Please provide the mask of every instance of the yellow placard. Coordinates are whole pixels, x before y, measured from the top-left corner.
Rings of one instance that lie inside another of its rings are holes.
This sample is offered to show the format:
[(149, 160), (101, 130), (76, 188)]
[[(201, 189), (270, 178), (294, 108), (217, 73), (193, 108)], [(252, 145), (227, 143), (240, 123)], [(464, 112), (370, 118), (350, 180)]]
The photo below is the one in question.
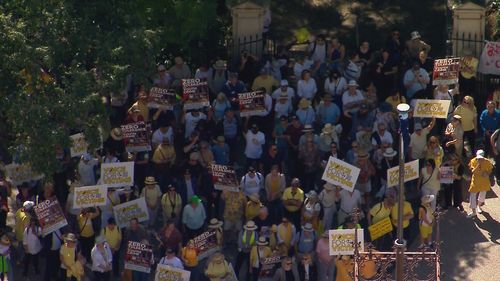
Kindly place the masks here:
[(433, 117), (438, 118), (447, 118), (450, 106), (451, 100), (435, 100), (421, 99), (417, 99), (416, 102), (413, 114), (414, 117), (431, 118)]
[(368, 227), (371, 239), (373, 241), (383, 236), (388, 233), (392, 232), (393, 230), (393, 226), (389, 217), (386, 217), (386, 218)]

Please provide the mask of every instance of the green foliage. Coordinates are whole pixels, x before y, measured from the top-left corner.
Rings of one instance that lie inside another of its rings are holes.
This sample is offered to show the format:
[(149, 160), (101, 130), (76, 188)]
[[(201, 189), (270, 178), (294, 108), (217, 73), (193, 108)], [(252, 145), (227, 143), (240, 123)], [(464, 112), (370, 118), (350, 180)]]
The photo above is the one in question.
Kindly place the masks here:
[(109, 130), (107, 108), (103, 101), (110, 93), (123, 90), (126, 74), (133, 73), (136, 81), (143, 82), (153, 75), (157, 56), (170, 45), (174, 45), (179, 49), (189, 49), (192, 42), (208, 37), (209, 32), (220, 27), (216, 12), (217, 0), (162, 0), (127, 1), (123, 0), (102, 1), (96, 0), (5, 0), (0, 5), (0, 116), (6, 124), (7, 132), (1, 132), (12, 141), (8, 144), (16, 162), (29, 163), (37, 171), (50, 175), (61, 169), (61, 162), (56, 159), (56, 148), (61, 147), (68, 150), (71, 144), (69, 137), (72, 132), (83, 130), (92, 149), (100, 146), (99, 127), (105, 132)]

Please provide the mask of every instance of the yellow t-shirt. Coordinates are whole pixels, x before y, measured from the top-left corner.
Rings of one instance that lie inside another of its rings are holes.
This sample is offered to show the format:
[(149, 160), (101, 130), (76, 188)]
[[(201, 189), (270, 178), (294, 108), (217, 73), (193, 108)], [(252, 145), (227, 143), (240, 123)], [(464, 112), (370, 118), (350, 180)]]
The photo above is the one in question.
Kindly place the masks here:
[(395, 112), (397, 109), (397, 105), (399, 105), (401, 103), (406, 103), (406, 98), (402, 96), (401, 96), (396, 100), (395, 100), (390, 96), (384, 101), (388, 103), (392, 106), (392, 107)]
[(106, 227), (102, 229), (101, 234), (103, 236), (106, 238), (107, 242), (113, 250), (117, 250), (119, 249), (122, 237), (121, 232), (117, 226), (115, 226), (113, 230), (109, 229), (106, 225)]
[(60, 249), (60, 254), (62, 257), (61, 263), (61, 267), (66, 269), (66, 266), (64, 265), (67, 265), (71, 267), (75, 262), (75, 248), (70, 248), (65, 245), (67, 244), (63, 244)]
[[(304, 201), (304, 193), (302, 189), (298, 187), (295, 193), (296, 194), (292, 194), (292, 187), (289, 187), (284, 190), (284, 192), (282, 198), (283, 201), (294, 199), (294, 200), (298, 200), (302, 202)], [(288, 211), (293, 212), (298, 211), (299, 209), (299, 207), (290, 205), (285, 205), (285, 207)]]
[(185, 260), (185, 265), (188, 267), (194, 267), (198, 265), (198, 256), (196, 250), (197, 249), (192, 249), (185, 247), (184, 247), (182, 251), (182, 255), (184, 260)]
[(146, 103), (140, 101), (136, 101), (132, 106), (132, 107), (137, 106), (139, 110), (141, 115), (144, 117), (144, 121), (147, 122), (149, 121), (149, 109)]
[(476, 76), (478, 65), (479, 60), (473, 57), (463, 57), (460, 61), (460, 66), (461, 68), (460, 73), (463, 78), (469, 79)]
[(464, 132), (473, 130), (474, 129), (476, 124), (475, 125), (474, 120), (477, 116), (476, 108), (474, 107), (473, 106), (472, 110), (461, 105), (460, 105), (455, 109), (454, 114), (460, 115), (462, 117), (461, 121), (463, 130)]
[(353, 262), (349, 259), (349, 261), (338, 260), (336, 263), (337, 274), (336, 281), (351, 281), (353, 280), (350, 275), (350, 272), (353, 272), (354, 268), (354, 266)]
[(370, 210), (370, 215), (373, 216), (372, 220), (372, 224), (374, 224), (390, 216), (391, 214), (391, 208), (389, 208), (389, 209), (384, 206), (383, 202), (380, 202), (372, 207)]
[[(391, 219), (394, 226), (397, 227), (398, 215), (398, 203), (396, 203), (393, 207), (391, 211)], [(410, 214), (414, 214), (413, 210), (410, 203), (406, 201), (404, 202), (403, 211), (403, 216), (412, 213)], [(405, 228), (409, 226), (410, 220), (404, 219), (403, 220), (403, 228)]]
[(80, 231), (80, 236), (88, 238), (94, 235), (94, 230), (92, 224), (92, 220), (90, 216), (85, 216), (87, 215), (80, 214), (78, 217), (78, 223)]
[(15, 218), (16, 225), (15, 227), (16, 239), (19, 241), (23, 241), (24, 231), (24, 229), (28, 226), (29, 222), (29, 217), (21, 208), (16, 211)]
[(273, 86), (275, 87), (279, 86), (279, 82), (273, 77), (269, 75), (268, 75), (266, 79), (263, 79), (263, 78), (259, 76), (254, 79), (252, 86), (252, 90), (255, 91), (262, 87), (266, 89), (267, 93), (271, 93), (272, 92), (272, 88)]
[(259, 213), (260, 210), (262, 206), (262, 204), (253, 202), (254, 201), (248, 201), (245, 210), (245, 216), (247, 221), (250, 220), (254, 219)]

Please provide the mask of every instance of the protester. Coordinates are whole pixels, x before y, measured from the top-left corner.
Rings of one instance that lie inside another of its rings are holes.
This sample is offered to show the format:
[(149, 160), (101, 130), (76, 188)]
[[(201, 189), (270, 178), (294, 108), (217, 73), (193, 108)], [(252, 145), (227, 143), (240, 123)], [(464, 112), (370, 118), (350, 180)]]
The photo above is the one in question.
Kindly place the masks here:
[(469, 164), (469, 168), (472, 174), (472, 178), (470, 184), (469, 190), (470, 196), (469, 200), (470, 204), (471, 211), (467, 215), (469, 218), (477, 216), (477, 213), (482, 213), (481, 206), (483, 205), (486, 198), (486, 192), (490, 190), (490, 184), (489, 175), (492, 173), (493, 167), (492, 163), (485, 156), (485, 152), (482, 150), (478, 150), (476, 153), (476, 157), (470, 160)]
[(95, 241), (95, 245), (91, 251), (92, 261), (92, 270), (94, 274), (94, 280), (99, 281), (106, 281), (110, 280), (110, 273), (112, 270), (112, 265), (113, 255), (111, 249), (104, 236), (98, 236)]

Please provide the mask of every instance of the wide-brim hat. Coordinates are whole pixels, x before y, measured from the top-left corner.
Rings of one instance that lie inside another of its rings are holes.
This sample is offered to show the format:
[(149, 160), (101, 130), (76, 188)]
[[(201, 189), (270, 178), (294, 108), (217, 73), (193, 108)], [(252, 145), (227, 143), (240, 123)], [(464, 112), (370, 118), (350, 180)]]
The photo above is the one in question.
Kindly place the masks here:
[(326, 134), (330, 134), (333, 133), (333, 127), (330, 123), (326, 123), (322, 129), (322, 132)]
[(221, 227), (223, 224), (223, 222), (218, 220), (217, 218), (212, 218), (214, 219), (211, 219), (209, 223), (208, 228), (212, 229)]
[(146, 185), (150, 185), (157, 184), (157, 183), (154, 177), (152, 176), (147, 176), (144, 183)]
[(298, 106), (303, 109), (308, 108), (310, 105), (310, 101), (304, 98), (303, 97), (300, 101)]
[(476, 153), (476, 158), (485, 158), (485, 154), (484, 150), (478, 150)]
[(217, 142), (225, 142), (225, 137), (221, 135), (222, 136), (218, 136), (217, 138)]
[(35, 205), (33, 201), (25, 201), (23, 204), (23, 208), (26, 210), (29, 210), (30, 209)]
[(250, 195), (249, 198), (252, 201), (256, 203), (260, 203), (260, 197), (258, 193), (254, 193)]
[(76, 235), (73, 233), (68, 233), (65, 235), (63, 235), (63, 240), (69, 242), (76, 242), (77, 240)]
[(258, 228), (253, 220), (251, 220), (247, 221), (247, 222), (243, 228), (246, 230), (256, 230)]
[(418, 31), (414, 31), (410, 33), (411, 40), (417, 39), (422, 37), (421, 36)]
[(390, 147), (386, 149), (383, 154), (384, 157), (393, 157), (398, 154), (397, 153), (392, 147), (391, 147)]
[(265, 246), (269, 245), (269, 243), (266, 239), (266, 238), (262, 236), (258, 238), (257, 245), (261, 246)]
[(288, 99), (288, 94), (285, 92), (281, 92), (279, 96), (279, 99)]
[(305, 125), (303, 129), (302, 128), (302, 132), (312, 132), (313, 130), (313, 129), (312, 125)]
[(354, 80), (350, 80), (348, 84), (348, 86), (352, 86), (357, 87), (358, 85), (358, 83)]
[(360, 159), (367, 159), (369, 158), (369, 154), (365, 151), (363, 150), (362, 150), (358, 151), (358, 153), (357, 158)]
[(432, 195), (425, 195), (421, 198), (421, 202), (424, 203), (428, 203), (432, 202), (435, 198), (435, 196), (431, 194)]
[(226, 61), (222, 60), (218, 60), (214, 63), (213, 68), (217, 70), (225, 69), (227, 68), (227, 64)]
[(119, 141), (123, 140), (123, 137), (121, 128), (120, 128), (116, 127), (118, 128), (113, 128), (110, 133), (111, 138), (117, 141)]
[(95, 239), (95, 244), (99, 244), (107, 242), (107, 240), (105, 236), (101, 235), (99, 236)]
[(309, 232), (314, 230), (311, 223), (307, 223), (303, 225), (302, 228), (304, 231), (309, 231)]
[(330, 183), (327, 183), (323, 185), (324, 189), (327, 190), (333, 191), (335, 188), (335, 186), (334, 185)]

